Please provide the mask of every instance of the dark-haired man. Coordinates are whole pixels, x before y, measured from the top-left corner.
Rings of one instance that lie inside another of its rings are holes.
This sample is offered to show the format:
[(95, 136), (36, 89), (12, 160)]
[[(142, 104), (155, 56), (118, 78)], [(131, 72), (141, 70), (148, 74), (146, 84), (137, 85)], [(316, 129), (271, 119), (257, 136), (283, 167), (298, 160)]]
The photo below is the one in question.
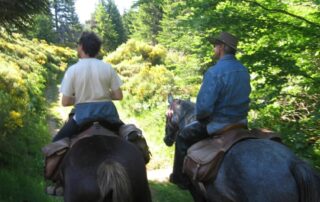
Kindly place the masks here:
[(250, 82), (250, 76), (248, 71), (235, 57), (238, 41), (236, 37), (226, 32), (221, 32), (219, 36), (210, 42), (214, 44), (214, 56), (219, 60), (216, 64), (208, 69), (204, 76), (202, 85), (196, 99), (196, 117), (197, 121), (193, 122), (185, 127), (178, 135), (176, 141), (176, 146), (173, 172), (170, 176), (170, 182), (176, 184), (181, 188), (187, 188), (191, 181), (182, 172), (183, 160), (189, 147), (196, 142), (215, 134), (218, 131), (231, 124), (247, 124), (247, 116), (249, 109), (249, 96), (251, 91)]
[[(125, 125), (120, 119), (116, 107), (111, 100), (122, 100), (123, 96), (121, 88), (122, 82), (116, 72), (111, 65), (96, 58), (101, 46), (101, 41), (95, 33), (91, 32), (83, 32), (79, 40), (77, 47), (78, 57), (80, 58), (78, 62), (68, 68), (61, 83), (60, 92), (62, 95), (62, 106), (75, 106), (74, 113), (53, 139), (53, 142), (67, 138), (71, 138), (80, 133), (82, 129), (97, 121), (101, 124), (135, 145), (141, 151), (146, 164), (150, 159), (150, 153), (145, 139), (142, 134), (142, 131), (132, 124)], [(58, 181), (54, 186), (48, 186), (46, 190), (48, 194), (55, 195), (62, 195), (63, 189)], [(59, 169), (57, 165), (54, 169)]]
[(62, 106), (75, 106), (75, 113), (73, 117), (69, 119), (53, 139), (53, 141), (57, 141), (66, 137), (70, 137), (78, 133), (81, 125), (84, 123), (94, 120), (102, 120), (109, 122), (112, 127), (116, 130), (123, 124), (119, 117), (117, 110), (112, 100), (121, 100), (123, 96), (121, 88), (122, 82), (116, 72), (110, 64), (96, 58), (101, 48), (101, 41), (95, 33), (91, 32), (83, 32), (77, 44), (77, 49), (79, 60), (77, 63), (69, 67), (65, 73), (64, 77), (61, 84), (60, 91), (62, 95)]

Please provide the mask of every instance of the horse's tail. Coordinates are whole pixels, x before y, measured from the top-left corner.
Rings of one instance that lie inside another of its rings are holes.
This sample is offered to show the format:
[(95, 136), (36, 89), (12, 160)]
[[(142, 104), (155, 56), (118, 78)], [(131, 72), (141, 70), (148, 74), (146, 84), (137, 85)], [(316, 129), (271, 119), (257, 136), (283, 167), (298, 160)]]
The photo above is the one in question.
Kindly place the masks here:
[(320, 177), (307, 163), (300, 161), (295, 163), (291, 166), (291, 171), (297, 183), (299, 191), (299, 201), (302, 202), (319, 202), (320, 200)]
[(132, 193), (130, 181), (128, 177), (127, 173), (125, 169), (120, 163), (113, 161), (107, 160), (109, 161), (105, 161), (98, 167), (97, 174), (97, 179), (101, 197), (101, 202), (112, 199), (112, 202), (131, 202), (132, 200)]

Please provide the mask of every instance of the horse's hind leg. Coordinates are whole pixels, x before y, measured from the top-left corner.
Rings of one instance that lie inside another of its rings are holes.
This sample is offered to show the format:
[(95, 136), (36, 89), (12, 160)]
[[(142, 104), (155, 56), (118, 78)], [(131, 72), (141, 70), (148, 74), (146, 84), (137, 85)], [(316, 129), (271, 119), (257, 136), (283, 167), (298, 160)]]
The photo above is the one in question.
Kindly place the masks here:
[(193, 198), (194, 202), (208, 202), (201, 192), (201, 190), (192, 185), (189, 185), (188, 189)]

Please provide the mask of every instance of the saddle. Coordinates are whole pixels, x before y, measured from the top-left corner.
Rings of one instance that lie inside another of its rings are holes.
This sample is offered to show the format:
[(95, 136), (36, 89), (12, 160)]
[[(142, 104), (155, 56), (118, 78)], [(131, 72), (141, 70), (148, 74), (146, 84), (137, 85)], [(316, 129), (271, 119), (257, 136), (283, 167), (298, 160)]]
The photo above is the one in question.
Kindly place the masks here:
[(61, 180), (60, 171), (60, 166), (64, 156), (75, 143), (82, 139), (98, 135), (110, 136), (122, 138), (129, 141), (135, 145), (141, 151), (146, 163), (148, 163), (150, 159), (150, 153), (145, 139), (142, 134), (142, 131), (132, 124), (122, 125), (119, 130), (119, 135), (108, 129), (102, 126), (101, 126), (99, 122), (94, 122), (93, 125), (73, 138), (72, 139), (66, 138), (60, 140), (49, 144), (42, 148), (42, 151), (45, 157), (45, 161), (44, 174), (45, 179), (51, 180), (53, 182), (57, 182)]
[(226, 152), (234, 145), (238, 142), (247, 139), (256, 139), (258, 138), (276, 140), (274, 141), (282, 142), (279, 136), (271, 131), (264, 129), (256, 129), (248, 130), (245, 125), (241, 125), (237, 124), (228, 126), (215, 134), (212, 138), (208, 138), (198, 142), (194, 144), (188, 149), (187, 154), (184, 160), (183, 173), (187, 174), (193, 181), (200, 182), (205, 182), (213, 178), (217, 175), (220, 165)]
[(71, 139), (69, 138), (65, 138), (55, 142), (53, 142), (49, 144), (42, 148), (42, 151), (45, 157), (45, 162), (44, 175), (45, 179), (52, 180), (50, 181), (56, 182), (60, 180), (59, 169), (61, 163), (63, 159), (63, 158), (67, 152), (75, 143), (84, 138), (89, 137), (96, 135), (98, 135), (113, 136), (118, 137), (115, 133), (101, 126), (98, 122), (94, 122), (93, 125), (78, 135)]

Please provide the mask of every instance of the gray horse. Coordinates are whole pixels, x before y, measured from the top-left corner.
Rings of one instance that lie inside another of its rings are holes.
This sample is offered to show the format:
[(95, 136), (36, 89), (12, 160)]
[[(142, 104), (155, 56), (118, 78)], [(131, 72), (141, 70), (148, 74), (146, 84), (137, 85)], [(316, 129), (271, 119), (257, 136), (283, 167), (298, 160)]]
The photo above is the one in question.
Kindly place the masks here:
[[(200, 190), (196, 183), (189, 187), (189, 190), (196, 202), (297, 202), (320, 202), (320, 176), (307, 164), (295, 156), (286, 146), (274, 141), (263, 139), (247, 139), (236, 144), (227, 152), (221, 165), (216, 178), (204, 183), (206, 191), (206, 197)], [(185, 125), (194, 120), (194, 103), (177, 99), (169, 101), (169, 110), (174, 113), (167, 116), (164, 142), (169, 146), (173, 145), (175, 139), (179, 132)]]

